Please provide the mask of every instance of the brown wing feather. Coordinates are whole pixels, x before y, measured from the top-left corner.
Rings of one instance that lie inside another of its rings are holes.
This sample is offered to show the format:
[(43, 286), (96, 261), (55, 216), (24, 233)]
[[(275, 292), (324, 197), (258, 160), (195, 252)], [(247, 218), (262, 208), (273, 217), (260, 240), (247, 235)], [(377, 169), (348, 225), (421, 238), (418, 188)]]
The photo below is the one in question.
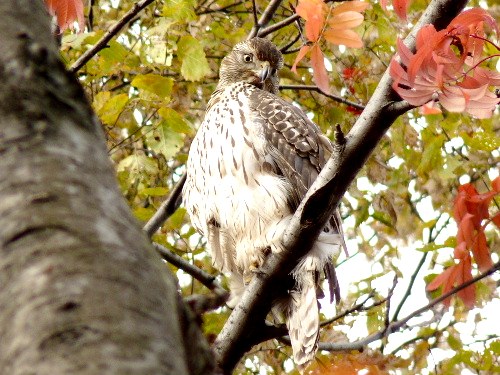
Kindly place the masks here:
[[(251, 95), (250, 100), (256, 121), (261, 120), (264, 128), (264, 134), (269, 146), (269, 153), (276, 167), (276, 173), (280, 174), (289, 180), (294, 188), (290, 201), (292, 208), (296, 209), (315, 180), (331, 154), (333, 149), (331, 142), (322, 134), (317, 126), (307, 118), (303, 111), (275, 95), (261, 90), (255, 90)], [(327, 264), (325, 268), (325, 275), (329, 281), (330, 291), (330, 299), (339, 301), (340, 297), (338, 282), (333, 264)], [(328, 232), (339, 233), (343, 237), (339, 212), (335, 210), (324, 230)], [(345, 250), (345, 243), (342, 244)]]
[(332, 151), (332, 146), (329, 140), (321, 134), (319, 128), (298, 108), (278, 97), (265, 91), (255, 90), (250, 99), (257, 119), (262, 119), (264, 134), (269, 146), (269, 152), (277, 166), (280, 173), (290, 181), (295, 191), (294, 201), (298, 205), (318, 175)]

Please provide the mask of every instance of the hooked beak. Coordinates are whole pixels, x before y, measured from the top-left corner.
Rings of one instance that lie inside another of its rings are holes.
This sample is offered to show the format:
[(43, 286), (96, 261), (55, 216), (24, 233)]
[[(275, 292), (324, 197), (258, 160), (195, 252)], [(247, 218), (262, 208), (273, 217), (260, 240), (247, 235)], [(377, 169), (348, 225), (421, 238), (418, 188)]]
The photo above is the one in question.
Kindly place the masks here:
[(263, 82), (270, 76), (271, 76), (272, 69), (271, 68), (269, 62), (265, 61), (261, 63), (261, 68), (258, 73), (259, 78), (261, 82)]

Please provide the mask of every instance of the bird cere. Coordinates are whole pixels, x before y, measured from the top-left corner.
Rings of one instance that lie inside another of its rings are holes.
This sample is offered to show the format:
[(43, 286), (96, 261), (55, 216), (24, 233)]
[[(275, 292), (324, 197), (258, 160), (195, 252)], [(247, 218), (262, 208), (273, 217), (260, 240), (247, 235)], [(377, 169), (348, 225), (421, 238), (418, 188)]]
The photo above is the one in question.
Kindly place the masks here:
[[(192, 143), (187, 164), (187, 179), (183, 190), (184, 204), (196, 229), (207, 238), (207, 247), (213, 259), (215, 267), (229, 276), (231, 295), (228, 305), (233, 308), (269, 252), (277, 253), (283, 250), (281, 239), (297, 207), (325, 164), (333, 150), (331, 142), (307, 116), (303, 111), (277, 96), (279, 85), (278, 71), (283, 65), (282, 55), (275, 45), (266, 39), (254, 38), (237, 44), (222, 61), (219, 74), (220, 80), (209, 102), (205, 117)], [(303, 257), (293, 271), (295, 286), (289, 291), (286, 301), (274, 304), (272, 310), (274, 316), (283, 316), (289, 332), (295, 362), (301, 370), (313, 359), (317, 351), (319, 334), (319, 312), (317, 296), (321, 294), (320, 285), (323, 273), (329, 280), (331, 299), (340, 297), (333, 262), (344, 243), (339, 214), (336, 210), (307, 255)]]

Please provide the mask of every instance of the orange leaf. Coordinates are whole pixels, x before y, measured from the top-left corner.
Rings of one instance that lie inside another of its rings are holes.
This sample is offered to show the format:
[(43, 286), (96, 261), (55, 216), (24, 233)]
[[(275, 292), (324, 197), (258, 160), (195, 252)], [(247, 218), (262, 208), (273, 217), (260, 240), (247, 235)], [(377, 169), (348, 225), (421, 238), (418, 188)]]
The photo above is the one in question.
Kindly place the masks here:
[(331, 43), (339, 45), (345, 45), (346, 47), (357, 48), (363, 48), (363, 43), (360, 37), (355, 31), (347, 29), (340, 30), (334, 29), (328, 29), (323, 34), (324, 38)]
[(311, 63), (313, 71), (314, 80), (316, 84), (322, 91), (326, 93), (330, 93), (328, 75), (324, 63), (324, 57), (322, 52), (318, 44), (315, 44), (311, 49)]
[(318, 40), (325, 21), (326, 7), (325, 3), (321, 0), (299, 0), (299, 4), (296, 8), (296, 13), (300, 16), (306, 20), (305, 27), (306, 36), (309, 41), (315, 42)]
[(331, 29), (340, 30), (348, 28), (353, 28), (358, 26), (362, 23), (364, 19), (363, 15), (357, 12), (351, 11), (348, 11), (335, 15), (329, 19), (328, 23)]
[(68, 28), (72, 28), (73, 22), (78, 21), (80, 32), (83, 31), (85, 23), (84, 16), (84, 8), (82, 0), (45, 0), (49, 13), (56, 16), (58, 25), (61, 33)]
[(369, 5), (367, 2), (361, 1), (348, 1), (341, 3), (333, 8), (330, 15), (334, 16), (341, 13), (351, 11), (360, 13), (367, 9)]
[(305, 56), (309, 51), (311, 47), (306, 45), (302, 47), (301, 48), (295, 60), (291, 70), (292, 72), (297, 73), (296, 69), (297, 65)]
[(439, 109), (440, 108), (435, 107), (435, 102), (428, 102), (421, 107), (421, 113), (424, 115), (430, 115), (439, 114), (443, 112)]

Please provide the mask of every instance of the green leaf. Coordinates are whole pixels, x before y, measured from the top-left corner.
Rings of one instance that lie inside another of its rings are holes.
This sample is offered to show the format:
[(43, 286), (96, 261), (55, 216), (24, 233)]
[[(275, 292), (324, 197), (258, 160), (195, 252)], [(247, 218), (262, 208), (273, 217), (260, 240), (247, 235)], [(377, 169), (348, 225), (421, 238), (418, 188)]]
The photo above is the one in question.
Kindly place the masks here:
[(391, 216), (384, 212), (380, 211), (375, 211), (372, 216), (373, 218), (374, 219), (389, 227), (393, 228), (393, 220), (391, 217)]
[(165, 196), (169, 193), (170, 189), (167, 187), (148, 187), (150, 188), (145, 188), (141, 190), (140, 190), (139, 194), (143, 196)]
[(196, 14), (193, 8), (197, 5), (195, 0), (167, 0), (163, 7), (162, 15), (165, 17), (174, 19), (176, 21), (186, 22), (196, 20)]
[(138, 154), (135, 154), (128, 156), (120, 161), (117, 167), (117, 171), (120, 172), (126, 170), (132, 172), (139, 173), (144, 172), (149, 174), (153, 174), (157, 172), (157, 166), (155, 162), (150, 158), (144, 155)]
[(164, 119), (166, 124), (175, 132), (183, 134), (194, 135), (194, 130), (184, 119), (179, 113), (172, 109), (163, 107), (158, 110), (160, 116)]
[(448, 344), (452, 350), (458, 351), (462, 349), (463, 347), (461, 340), (460, 340), (451, 334), (450, 335), (447, 339)]
[(115, 125), (120, 115), (124, 110), (129, 100), (128, 94), (119, 94), (111, 97), (111, 94), (108, 92), (97, 93), (94, 103), (94, 107), (98, 115), (103, 123), (110, 126)]
[(177, 230), (181, 228), (181, 227), (184, 223), (184, 219), (186, 215), (186, 209), (181, 207), (176, 210), (169, 218), (165, 224), (165, 229), (168, 231)]
[(440, 245), (435, 243), (428, 243), (421, 247), (416, 250), (423, 252), (428, 252), (437, 250), (443, 248), (448, 247), (447, 245), (443, 244)]
[(148, 144), (151, 149), (157, 153), (163, 154), (166, 159), (173, 157), (179, 150), (183, 143), (183, 136), (180, 134), (171, 130), (169, 125), (164, 119), (153, 132), (148, 132), (147, 136)]
[(369, 202), (365, 199), (360, 199), (358, 202), (359, 206), (357, 211), (356, 214), (356, 218), (355, 227), (357, 227), (362, 223), (368, 219), (369, 215)]
[(500, 149), (500, 138), (494, 134), (485, 132), (475, 132), (471, 138), (467, 133), (463, 132), (462, 131), (461, 136), (465, 144), (470, 147), (474, 149), (489, 152)]
[(156, 95), (165, 101), (169, 101), (172, 92), (173, 84), (173, 79), (169, 77), (164, 77), (159, 75), (153, 74), (147, 74), (143, 75), (137, 75), (130, 84), (137, 88), (151, 93)]
[(155, 211), (152, 207), (145, 208), (143, 207), (137, 207), (133, 212), (134, 216), (139, 220), (143, 222), (145, 222), (151, 218), (154, 215)]
[(181, 69), (181, 73), (186, 80), (193, 81), (198, 81), (200, 80), (211, 72), (203, 48), (197, 39), (188, 35), (184, 35), (177, 44), (177, 53), (182, 62)]
[(444, 135), (439, 135), (432, 138), (425, 146), (422, 155), (420, 163), (417, 169), (418, 174), (426, 174), (435, 169), (442, 166), (442, 160), (441, 149), (443, 145), (444, 141)]

